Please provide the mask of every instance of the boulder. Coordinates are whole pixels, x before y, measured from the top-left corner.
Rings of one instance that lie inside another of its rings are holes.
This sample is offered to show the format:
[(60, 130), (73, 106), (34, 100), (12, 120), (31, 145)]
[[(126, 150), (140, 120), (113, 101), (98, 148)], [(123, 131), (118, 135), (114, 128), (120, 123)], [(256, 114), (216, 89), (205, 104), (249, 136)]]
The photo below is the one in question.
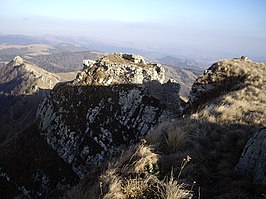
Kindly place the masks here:
[(240, 173), (248, 176), (252, 178), (254, 184), (265, 184), (266, 182), (266, 128), (262, 128), (251, 137), (248, 141), (244, 149), (238, 164), (235, 166), (236, 171)]
[(19, 57), (21, 56), (17, 56), (10, 62), (12, 62), (14, 66), (18, 66), (23, 64), (24, 62), (23, 58)]

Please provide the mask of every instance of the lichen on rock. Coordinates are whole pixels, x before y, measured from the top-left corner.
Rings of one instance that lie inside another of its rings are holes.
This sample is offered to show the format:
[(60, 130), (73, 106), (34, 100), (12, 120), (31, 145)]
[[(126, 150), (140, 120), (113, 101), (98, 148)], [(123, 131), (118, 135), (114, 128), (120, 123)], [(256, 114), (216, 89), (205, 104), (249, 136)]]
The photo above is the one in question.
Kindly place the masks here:
[(107, 154), (111, 152), (113, 148), (124, 145), (135, 143), (142, 137), (146, 135), (151, 131), (152, 127), (160, 122), (179, 116), (182, 111), (178, 97), (179, 85), (173, 82), (169, 82), (165, 84), (161, 84), (164, 79), (164, 70), (159, 64), (146, 64), (143, 58), (139, 56), (120, 53), (106, 56), (87, 67), (81, 72), (73, 82), (62, 84), (58, 84), (46, 99), (42, 103), (39, 108), (40, 127), (48, 143), (58, 154), (65, 161), (72, 165), (73, 170), (82, 178), (86, 173), (90, 167), (101, 163)]

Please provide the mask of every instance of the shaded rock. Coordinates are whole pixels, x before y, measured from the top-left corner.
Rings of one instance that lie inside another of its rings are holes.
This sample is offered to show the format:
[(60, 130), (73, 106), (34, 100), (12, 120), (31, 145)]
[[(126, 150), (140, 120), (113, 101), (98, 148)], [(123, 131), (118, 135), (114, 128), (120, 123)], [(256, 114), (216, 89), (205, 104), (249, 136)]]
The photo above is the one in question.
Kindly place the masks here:
[[(51, 149), (44, 138), (39, 134), (37, 123), (34, 123), (23, 131), (0, 145), (0, 198), (13, 198), (21, 192), (25, 197), (22, 198), (35, 198), (33, 199), (42, 198), (59, 198), (71, 187), (77, 183), (79, 179), (77, 175), (72, 171), (71, 166), (66, 163), (59, 157), (55, 151)], [(10, 189), (14, 189), (11, 192)]]
[(265, 184), (266, 182), (266, 128), (263, 128), (257, 132), (250, 138), (245, 147), (242, 154), (238, 164), (236, 165), (235, 169), (240, 173), (248, 176), (252, 178), (254, 184)]
[(121, 58), (123, 58), (130, 61), (135, 63), (138, 64), (146, 64), (146, 63), (143, 57), (139, 55), (129, 54), (123, 53), (118, 54), (123, 57)]
[(83, 70), (72, 83), (62, 84), (57, 85), (47, 98), (43, 101), (39, 109), (40, 127), (48, 143), (58, 154), (61, 158), (71, 165), (76, 174), (83, 177), (90, 168), (102, 162), (107, 154), (111, 154), (113, 149), (119, 146), (135, 143), (142, 137), (149, 133), (154, 125), (166, 120), (179, 116), (182, 111), (178, 97), (179, 87), (177, 83), (171, 82), (164, 84), (159, 83), (163, 81), (164, 71), (160, 65), (154, 64), (138, 64), (123, 58), (122, 54), (114, 54), (102, 58), (91, 67)]

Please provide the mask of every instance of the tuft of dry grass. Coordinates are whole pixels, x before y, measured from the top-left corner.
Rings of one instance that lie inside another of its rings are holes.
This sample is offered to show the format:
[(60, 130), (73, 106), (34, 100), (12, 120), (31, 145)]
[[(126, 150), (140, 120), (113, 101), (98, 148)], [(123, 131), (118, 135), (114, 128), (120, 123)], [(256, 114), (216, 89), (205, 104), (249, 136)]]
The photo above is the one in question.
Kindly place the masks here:
[(164, 151), (171, 151), (173, 152), (179, 150), (184, 144), (185, 143), (188, 136), (187, 132), (191, 129), (191, 127), (187, 125), (181, 125), (180, 126), (181, 122), (165, 122), (160, 124), (154, 129), (152, 131), (146, 138), (149, 144), (153, 145), (158, 148), (159, 148)]
[(179, 183), (172, 178), (167, 182), (165, 184), (165, 189), (162, 195), (164, 199), (188, 199), (193, 197), (191, 196), (193, 196), (191, 191), (184, 188), (184, 185)]
[(184, 188), (183, 184), (175, 181), (173, 177), (168, 181), (165, 179), (160, 180), (155, 172), (154, 173), (158, 159), (158, 154), (154, 153), (153, 148), (146, 143), (143, 139), (139, 144), (127, 151), (122, 153), (120, 157), (115, 160), (113, 159), (108, 165), (108, 166), (93, 184), (92, 184), (91, 180), (84, 181), (69, 193), (65, 198), (72, 199), (98, 198), (107, 199), (115, 198), (118, 199), (135, 199), (144, 198), (165, 199), (163, 198), (171, 199), (176, 198), (174, 199), (192, 198), (192, 192)]

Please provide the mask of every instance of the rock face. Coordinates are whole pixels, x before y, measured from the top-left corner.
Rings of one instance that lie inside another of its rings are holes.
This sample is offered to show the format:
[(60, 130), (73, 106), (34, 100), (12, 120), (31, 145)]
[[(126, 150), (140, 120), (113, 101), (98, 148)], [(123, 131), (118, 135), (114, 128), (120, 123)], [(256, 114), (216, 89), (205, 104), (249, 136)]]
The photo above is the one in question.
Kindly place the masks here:
[[(101, 58), (98, 62), (94, 63), (90, 61), (86, 60), (84, 61), (85, 65), (84, 69), (77, 77), (74, 83), (81, 85), (101, 85), (105, 86), (117, 84), (142, 84), (145, 82), (149, 82), (153, 80), (160, 81), (158, 82), (163, 83), (164, 79), (164, 70), (162, 66), (158, 64), (145, 64), (144, 60), (141, 56), (137, 55), (133, 55), (118, 53)], [(85, 66), (88, 65), (88, 67)]]
[(239, 173), (247, 175), (253, 179), (253, 183), (256, 184), (265, 184), (266, 182), (266, 132), (266, 128), (263, 128), (257, 132), (250, 138), (245, 147), (239, 162), (235, 168)]
[(161, 85), (164, 79), (164, 70), (160, 65), (154, 64), (147, 64), (138, 56), (123, 54), (120, 53), (106, 56), (99, 60), (91, 66), (83, 70), (72, 83), (62, 84), (57, 85), (47, 98), (43, 101), (39, 109), (40, 127), (49, 144), (58, 154), (62, 159), (71, 164), (73, 169), (80, 177), (84, 176), (90, 167), (101, 162), (107, 153), (111, 153), (117, 147), (123, 145), (137, 142), (142, 137), (151, 131), (152, 127), (160, 122), (177, 116), (181, 114), (182, 110), (178, 96), (179, 87), (178, 83), (170, 82)]

